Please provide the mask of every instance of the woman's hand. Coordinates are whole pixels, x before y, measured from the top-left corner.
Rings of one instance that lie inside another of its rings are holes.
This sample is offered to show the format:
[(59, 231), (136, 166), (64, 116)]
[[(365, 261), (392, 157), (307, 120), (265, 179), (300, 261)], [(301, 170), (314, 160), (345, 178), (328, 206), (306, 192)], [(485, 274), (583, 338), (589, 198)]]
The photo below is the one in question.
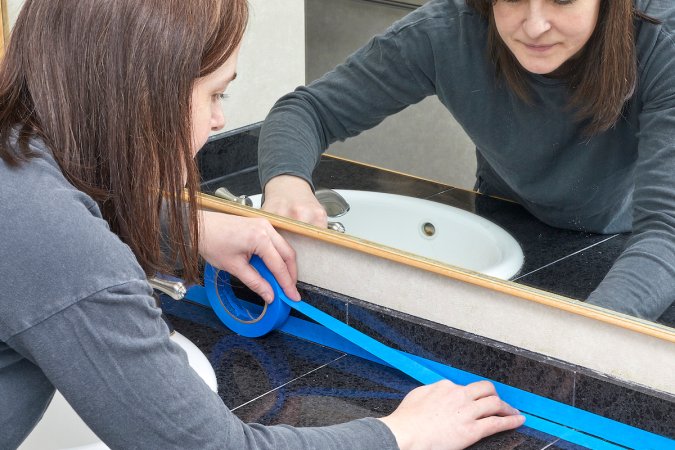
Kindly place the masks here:
[(516, 428), (522, 425), (525, 419), (517, 410), (509, 406), (498, 397), (493, 384), (486, 381), (477, 382), (463, 387), (446, 380), (415, 389), (408, 394), (396, 410), (390, 415), (381, 419), (392, 431), (401, 450), (450, 449), (463, 449), (485, 437), (499, 432)]
[(215, 212), (202, 211), (199, 248), (201, 256), (213, 266), (226, 271), (240, 280), (268, 303), (273, 302), (274, 296), (272, 288), (249, 263), (251, 256), (255, 254), (261, 258), (277, 280), (287, 296), (295, 301), (300, 300), (300, 295), (296, 288), (297, 278), (297, 268), (294, 249), (276, 231), (266, 219), (247, 218)]
[(301, 178), (290, 175), (280, 175), (269, 180), (265, 187), (265, 201), (262, 207), (263, 210), (304, 222), (323, 228), (327, 228), (327, 217), (326, 212), (315, 197), (309, 184)]

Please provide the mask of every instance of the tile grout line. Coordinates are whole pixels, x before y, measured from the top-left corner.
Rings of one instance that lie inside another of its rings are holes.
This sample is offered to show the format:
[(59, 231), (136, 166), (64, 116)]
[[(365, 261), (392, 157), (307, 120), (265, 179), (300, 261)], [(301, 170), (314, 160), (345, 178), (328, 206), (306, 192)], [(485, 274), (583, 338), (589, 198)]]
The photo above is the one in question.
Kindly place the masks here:
[(346, 301), (345, 304), (345, 322), (348, 326), (350, 324), (350, 320), (349, 311), (350, 302)]
[(533, 270), (510, 281), (514, 282), (544, 269), (555, 264), (571, 257), (599, 245), (604, 243), (618, 236), (620, 234), (615, 234), (603, 240), (589, 246), (576, 251), (559, 259), (534, 270)]
[(577, 394), (576, 387), (576, 383), (578, 375), (578, 373), (575, 369), (573, 372), (573, 389), (572, 406), (575, 407), (576, 407)]
[(444, 193), (452, 191), (457, 189), (455, 187), (451, 187), (447, 189), (445, 189), (440, 191), (423, 198), (425, 200), (429, 200), (436, 196), (438, 196)]
[(560, 437), (552, 442), (541, 448), (540, 450), (545, 450), (549, 448), (555, 444), (561, 441)]
[(346, 354), (343, 354), (331, 361), (313, 369), (306, 373), (292, 379), (287, 382), (280, 385), (275, 388), (260, 395), (250, 400), (231, 409), (232, 413), (233, 412), (240, 408), (261, 398), (268, 394), (288, 385), (293, 382), (297, 380), (323, 368), (347, 356)]

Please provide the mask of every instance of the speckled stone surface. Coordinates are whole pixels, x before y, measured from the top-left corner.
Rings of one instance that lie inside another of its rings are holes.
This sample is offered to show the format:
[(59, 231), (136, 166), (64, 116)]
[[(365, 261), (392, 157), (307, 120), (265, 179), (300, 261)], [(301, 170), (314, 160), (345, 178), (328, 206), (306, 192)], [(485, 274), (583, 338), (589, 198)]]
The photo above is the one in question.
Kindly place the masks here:
[(575, 406), (589, 411), (648, 431), (675, 439), (675, 397), (634, 386), (625, 385), (619, 382), (609, 383), (600, 378), (583, 373), (577, 373), (576, 384)]
[(259, 123), (221, 135), (213, 136), (196, 155), (196, 160), (201, 176), (202, 181), (212, 180), (226, 175), (230, 175), (257, 166), (257, 146), (260, 127)]
[[(243, 338), (224, 328), (209, 309), (185, 301), (177, 302), (162, 296), (162, 307), (177, 331), (195, 343), (208, 358), (215, 370), (221, 398), (242, 420), (270, 425), (283, 423), (295, 426), (324, 426), (365, 417), (380, 417), (391, 413), (410, 390), (418, 386), (417, 382), (393, 369), (277, 332), (258, 339)], [(474, 445), (471, 449), (544, 449), (562, 442), (557, 438), (526, 427), (492, 436)], [(311, 301), (322, 302), (330, 297), (327, 292), (320, 292), (316, 288), (308, 287), (313, 293)], [(336, 305), (340, 305), (344, 299), (338, 299)]]
[(542, 364), (543, 357), (537, 360), (525, 356), (519, 349), (428, 321), (378, 307), (353, 299), (349, 304), (349, 325), (375, 338), (389, 346), (475, 374), (568, 404), (573, 404), (574, 392), (574, 372), (568, 368), (556, 367), (553, 363)]
[[(515, 281), (519, 283), (549, 291), (554, 291), (559, 294), (579, 300), (586, 300), (590, 294), (600, 283), (611, 267), (611, 263), (620, 255), (628, 238), (628, 235), (613, 235), (599, 242), (580, 251), (575, 252), (553, 264), (541, 267), (525, 275), (518, 277)], [(569, 280), (569, 283), (561, 283), (561, 280)]]
[[(208, 358), (215, 370), (221, 398), (242, 420), (267, 424), (285, 423), (297, 426), (322, 426), (368, 416), (378, 417), (392, 412), (406, 393), (418, 385), (414, 380), (390, 368), (285, 334), (274, 332), (262, 338), (252, 339), (239, 336), (226, 329), (210, 309), (185, 301), (178, 303), (162, 295), (162, 308), (177, 331), (195, 343)], [(311, 286), (301, 285), (301, 293), (307, 301), (387, 344), (418, 355), (568, 404), (659, 434), (675, 438), (675, 397), (635, 386), (629, 386), (575, 366), (464, 332), (399, 313), (389, 314), (382, 308)], [(473, 448), (482, 449), (523, 448), (539, 449), (553, 443), (559, 448), (577, 448), (569, 443), (525, 427), (515, 432), (504, 433), (487, 439)]]

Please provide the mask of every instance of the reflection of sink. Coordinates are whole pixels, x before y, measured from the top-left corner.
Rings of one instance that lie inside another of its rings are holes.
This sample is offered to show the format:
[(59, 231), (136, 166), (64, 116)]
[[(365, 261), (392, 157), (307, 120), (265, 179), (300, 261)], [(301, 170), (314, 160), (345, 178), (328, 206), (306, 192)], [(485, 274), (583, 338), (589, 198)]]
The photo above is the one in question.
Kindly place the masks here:
[[(18, 449), (21, 450), (54, 450), (58, 449), (79, 450), (105, 450), (109, 449), (89, 428), (57, 390), (55, 395), (41, 420)], [(212, 391), (217, 392), (217, 382), (214, 370), (205, 355), (189, 340), (178, 332), (174, 332), (170, 339), (181, 346), (187, 355), (189, 364), (202, 378)]]
[[(523, 262), (523, 253), (517, 242), (502, 228), (475, 214), (450, 206), (430, 201), (404, 196), (374, 192), (347, 190), (336, 190), (350, 204), (350, 210), (344, 215), (330, 220), (338, 221), (344, 225), (347, 234), (381, 244), (396, 248), (431, 259), (503, 279), (509, 279), (518, 272)], [(252, 196), (254, 207), (260, 207), (260, 196)]]

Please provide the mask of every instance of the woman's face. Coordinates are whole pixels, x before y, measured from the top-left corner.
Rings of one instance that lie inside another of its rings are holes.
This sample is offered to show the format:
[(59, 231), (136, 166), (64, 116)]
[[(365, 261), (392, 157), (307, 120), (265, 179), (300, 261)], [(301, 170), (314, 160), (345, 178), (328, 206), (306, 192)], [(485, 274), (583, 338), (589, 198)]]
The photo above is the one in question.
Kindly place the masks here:
[(206, 142), (211, 132), (221, 130), (225, 125), (225, 118), (221, 106), (221, 101), (229, 84), (236, 78), (236, 71), (239, 49), (238, 47), (225, 63), (215, 71), (195, 81), (193, 88), (191, 100), (192, 118), (192, 134), (193, 150), (195, 154)]
[(498, 33), (504, 42), (525, 70), (537, 74), (550, 74), (578, 53), (588, 41), (595, 29), (598, 18), (601, 0), (498, 0), (493, 6), (494, 17)]

